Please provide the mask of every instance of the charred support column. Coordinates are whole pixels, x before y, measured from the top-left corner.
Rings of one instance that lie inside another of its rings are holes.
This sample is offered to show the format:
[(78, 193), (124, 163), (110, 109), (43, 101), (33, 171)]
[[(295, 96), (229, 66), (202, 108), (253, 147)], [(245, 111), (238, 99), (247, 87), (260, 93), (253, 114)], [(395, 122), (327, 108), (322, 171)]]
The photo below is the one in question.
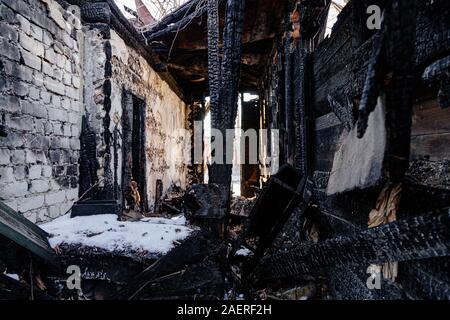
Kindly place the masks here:
[(218, 0), (208, 0), (208, 64), (209, 86), (210, 98), (211, 122), (213, 127), (217, 126), (219, 122), (219, 112), (220, 114), (219, 105), (220, 83), (220, 72), (221, 70), (219, 54), (219, 7)]
[(304, 41), (299, 41), (297, 45), (295, 57), (295, 63), (296, 67), (293, 73), (295, 90), (294, 91), (295, 107), (294, 116), (295, 138), (295, 167), (301, 170), (302, 174), (307, 175), (310, 171), (310, 161), (307, 160), (310, 155), (311, 157), (310, 146), (308, 139), (308, 134), (310, 130), (309, 104), (310, 94), (310, 83), (309, 79), (312, 79), (311, 61), (312, 57), (305, 46)]
[(393, 0), (392, 9), (388, 21), (388, 26), (386, 35), (387, 65), (392, 73), (392, 78), (389, 83), (386, 94), (387, 112), (386, 117), (387, 123), (388, 143), (387, 147), (388, 153), (388, 164), (389, 178), (393, 181), (400, 181), (403, 177), (409, 165), (412, 117), (412, 112), (414, 88), (415, 47), (416, 33), (417, 0)]
[[(223, 139), (226, 139), (226, 129), (233, 129), (237, 111), (238, 91), (239, 85), (242, 45), (242, 38), (245, 7), (245, 0), (239, 1), (228, 0), (227, 5), (225, 26), (223, 40), (224, 51), (221, 71), (218, 70), (218, 18), (215, 1), (212, 0), (207, 3), (212, 8), (208, 18), (209, 72), (211, 93), (211, 97), (218, 100), (211, 103), (212, 121), (213, 128), (221, 131)], [(228, 149), (225, 140), (223, 144), (224, 148), (222, 163), (218, 163), (210, 165), (210, 183), (216, 183), (225, 186), (229, 191), (231, 180), (231, 173), (232, 165), (226, 162)], [(219, 90), (217, 84), (217, 79), (219, 74), (221, 74), (221, 85)], [(219, 91), (219, 97), (215, 94)]]
[(286, 28), (284, 43), (284, 49), (285, 65), (284, 80), (285, 97), (284, 101), (285, 107), (285, 123), (287, 138), (286, 154), (287, 162), (292, 165), (294, 164), (295, 138), (294, 116), (293, 115), (294, 111), (293, 102), (292, 77), (291, 40), (290, 42), (291, 34), (291, 26), (290, 22), (291, 16), (290, 11), (286, 16), (285, 20)]

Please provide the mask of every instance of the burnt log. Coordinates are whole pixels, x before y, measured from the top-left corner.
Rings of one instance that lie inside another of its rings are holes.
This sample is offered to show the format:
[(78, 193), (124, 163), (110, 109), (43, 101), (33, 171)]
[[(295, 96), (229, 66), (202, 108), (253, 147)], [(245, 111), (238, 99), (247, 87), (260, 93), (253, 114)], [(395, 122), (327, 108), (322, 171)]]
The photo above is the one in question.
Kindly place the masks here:
[(224, 283), (223, 276), (219, 263), (210, 260), (195, 265), (189, 266), (182, 270), (154, 280), (139, 293), (135, 298), (140, 300), (161, 299), (168, 299), (171, 297), (181, 297), (195, 299), (196, 295), (207, 296), (209, 300), (222, 300), (224, 291), (223, 286)]
[(228, 207), (228, 191), (226, 187), (222, 185), (212, 184), (195, 184), (189, 189), (183, 197), (183, 205), (186, 210), (187, 208), (186, 216), (192, 223), (197, 224), (210, 231), (220, 237), (224, 236)]
[[(221, 74), (221, 84), (218, 108), (216, 115), (215, 120), (212, 124), (213, 128), (220, 130), (222, 133), (222, 138), (226, 138), (226, 129), (233, 129), (237, 112), (238, 92), (240, 76), (242, 48), (242, 39), (244, 22), (245, 6), (245, 0), (237, 1), (227, 0), (226, 20), (223, 38), (223, 56)], [(209, 182), (225, 185), (230, 189), (231, 179), (231, 173), (232, 165), (227, 163), (227, 159), (231, 159), (233, 157), (227, 154), (233, 149), (227, 146), (223, 153), (223, 159), (219, 159), (219, 163), (213, 163), (210, 167), (210, 177)]]
[(220, 112), (219, 106), (220, 88), (220, 79), (221, 73), (219, 51), (219, 11), (218, 0), (208, 0), (208, 76), (210, 100), (211, 119), (214, 129), (218, 123), (218, 116)]
[(224, 263), (221, 259), (224, 248), (219, 240), (208, 233), (199, 231), (194, 233), (180, 245), (176, 247), (145, 270), (132, 279), (129, 283), (116, 294), (114, 298), (131, 300), (139, 297), (140, 292), (150, 284), (163, 277), (176, 273), (185, 269), (189, 265), (194, 265), (202, 262), (209, 258), (220, 263)]
[(400, 182), (409, 166), (413, 99), (414, 101), (415, 53), (416, 26), (417, 16), (417, 0), (392, 0), (392, 11), (388, 16), (388, 24), (386, 36), (386, 61), (387, 67), (392, 73), (392, 77), (389, 82), (386, 89), (386, 117), (388, 141), (387, 146), (387, 168), (390, 180), (396, 182)]
[(300, 211), (298, 215), (300, 219), (309, 201), (311, 194), (312, 185), (307, 181), (306, 177), (302, 177), (299, 171), (288, 165), (284, 165), (279, 172), (270, 179), (267, 186), (262, 191), (250, 213), (244, 230), (240, 237), (234, 246), (230, 255), (232, 258), (242, 245), (254, 252), (252, 257), (245, 267), (245, 271), (248, 272), (254, 268), (263, 255), (272, 244), (297, 207)]
[(383, 72), (385, 60), (385, 54), (384, 56), (385, 48), (386, 26), (385, 18), (384, 17), (379, 31), (374, 35), (373, 47), (369, 62), (369, 64), (366, 78), (362, 96), (359, 108), (359, 116), (357, 124), (358, 128), (358, 137), (362, 138), (367, 130), (369, 116), (375, 109), (382, 85), (383, 77)]
[(314, 245), (303, 245), (287, 252), (274, 254), (263, 258), (255, 271), (254, 275), (258, 280), (267, 279), (284, 278), (304, 273), (313, 273), (328, 267), (333, 267), (341, 265), (381, 264), (386, 262), (405, 261), (448, 256), (450, 255), (450, 212), (447, 208), (434, 213), (394, 222), (378, 227), (362, 231), (354, 236), (333, 238)]

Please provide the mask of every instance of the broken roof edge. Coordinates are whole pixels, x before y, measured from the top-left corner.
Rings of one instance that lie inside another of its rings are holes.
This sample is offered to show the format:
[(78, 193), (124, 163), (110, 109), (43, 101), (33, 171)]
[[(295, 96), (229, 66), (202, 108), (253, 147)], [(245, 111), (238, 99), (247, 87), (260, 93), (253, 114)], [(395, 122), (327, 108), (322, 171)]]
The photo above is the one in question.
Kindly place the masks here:
[(112, 29), (116, 31), (122, 38), (127, 39), (127, 45), (136, 50), (149, 64), (161, 78), (180, 99), (187, 103), (185, 94), (182, 88), (169, 72), (165, 63), (161, 61), (158, 56), (154, 53), (143, 34), (140, 34), (122, 13), (114, 0), (56, 0), (64, 9), (71, 5), (80, 6), (82, 23), (85, 24), (108, 23)]
[[(176, 9), (167, 15), (161, 18), (160, 21), (148, 29), (145, 33), (145, 35), (149, 35), (161, 30), (168, 26), (170, 24), (185, 16), (189, 13), (190, 9), (194, 8), (201, 0), (188, 0)], [(222, 1), (224, 0), (220, 0), (218, 1)]]

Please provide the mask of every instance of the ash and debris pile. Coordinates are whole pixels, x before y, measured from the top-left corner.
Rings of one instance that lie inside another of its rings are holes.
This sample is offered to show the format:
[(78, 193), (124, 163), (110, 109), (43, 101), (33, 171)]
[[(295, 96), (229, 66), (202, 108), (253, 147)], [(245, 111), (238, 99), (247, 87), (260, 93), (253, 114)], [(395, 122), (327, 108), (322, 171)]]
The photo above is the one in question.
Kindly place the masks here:
[[(184, 192), (178, 189), (159, 200), (158, 211), (154, 216), (131, 219), (125, 216), (119, 217), (113, 214), (98, 214), (72, 217), (67, 215), (39, 227), (28, 223), (21, 227), (30, 229), (28, 233), (34, 233), (35, 241), (46, 250), (44, 255), (35, 247), (17, 245), (17, 251), (11, 253), (9, 259), (1, 259), (2, 272), (0, 290), (2, 298), (10, 297), (12, 291), (17, 299), (122, 299), (126, 300), (177, 299), (301, 299), (312, 298), (318, 289), (312, 287), (311, 280), (290, 284), (274, 283), (273, 287), (255, 287), (251, 274), (260, 259), (269, 248), (289, 217), (298, 199), (298, 194), (292, 191), (299, 189), (298, 185), (305, 184), (303, 179), (285, 179), (293, 175), (282, 171), (273, 178), (256, 198), (233, 197), (229, 200), (223, 188), (214, 184), (196, 184)], [(81, 288), (70, 291), (67, 285), (67, 266), (78, 266)], [(17, 213), (7, 208), (8, 217), (20, 220)], [(278, 202), (271, 201), (273, 196), (278, 196)], [(8, 240), (3, 234), (1, 244)], [(33, 297), (29, 297), (29, 292), (34, 292)], [(34, 275), (31, 282), (29, 272)], [(284, 189), (291, 190), (287, 194)], [(279, 209), (287, 206), (284, 211)]]

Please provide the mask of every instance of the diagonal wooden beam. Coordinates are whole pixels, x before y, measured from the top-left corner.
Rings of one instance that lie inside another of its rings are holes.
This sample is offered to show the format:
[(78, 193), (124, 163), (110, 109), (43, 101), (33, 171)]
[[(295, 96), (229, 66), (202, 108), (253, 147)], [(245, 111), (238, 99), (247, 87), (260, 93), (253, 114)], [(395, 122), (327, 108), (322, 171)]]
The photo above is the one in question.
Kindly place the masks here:
[(269, 279), (284, 278), (307, 273), (313, 273), (328, 267), (333, 267), (341, 265), (378, 264), (395, 261), (404, 261), (425, 259), (435, 257), (450, 256), (450, 209), (446, 208), (434, 213), (429, 213), (425, 215), (393, 222), (376, 228), (365, 230), (352, 237), (339, 237), (327, 240), (321, 243), (313, 245), (303, 245), (287, 252), (279, 253), (264, 257), (252, 276), (258, 279)]

